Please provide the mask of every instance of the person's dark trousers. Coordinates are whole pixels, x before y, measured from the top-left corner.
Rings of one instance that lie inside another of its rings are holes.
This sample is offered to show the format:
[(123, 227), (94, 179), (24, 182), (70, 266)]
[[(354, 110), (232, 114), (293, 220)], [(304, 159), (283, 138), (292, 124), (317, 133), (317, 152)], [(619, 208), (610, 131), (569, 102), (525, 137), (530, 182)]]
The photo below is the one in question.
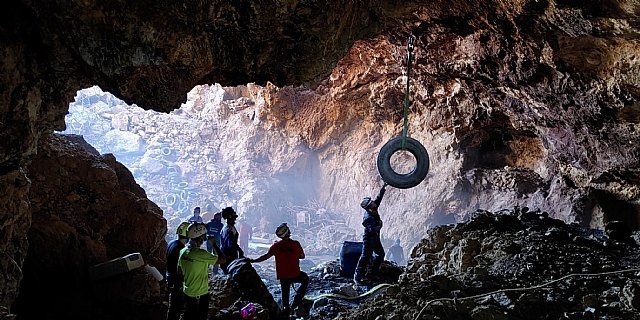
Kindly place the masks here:
[[(375, 272), (377, 272), (383, 260), (384, 260), (385, 252), (380, 240), (379, 234), (365, 234), (363, 237), (363, 246), (362, 253), (360, 257), (355, 271), (354, 278), (356, 281), (361, 280)], [(373, 254), (373, 264), (370, 270), (368, 269)]]
[(222, 264), (220, 264), (220, 267), (224, 273), (225, 274), (229, 274), (228, 267), (233, 260), (227, 260), (226, 263)]
[(283, 309), (290, 310), (289, 305), (289, 298), (291, 285), (294, 283), (300, 283), (300, 286), (297, 291), (292, 303), (291, 308), (294, 308), (300, 305), (308, 287), (309, 279), (308, 275), (304, 272), (301, 271), (297, 277), (289, 279), (280, 279), (282, 294), (282, 301)]
[(238, 252), (232, 252), (232, 254), (225, 253), (226, 262), (224, 264), (220, 264), (221, 269), (222, 269), (225, 274), (229, 274), (228, 267), (233, 261), (240, 258)]
[(169, 304), (167, 316), (167, 320), (179, 320), (184, 310), (185, 306), (184, 294), (182, 290), (182, 285), (174, 285), (169, 288)]
[(184, 320), (208, 320), (209, 303), (210, 297), (208, 293), (199, 297), (190, 297), (185, 294), (185, 307)]
[[(206, 243), (207, 250), (209, 253), (216, 254), (215, 249), (214, 251), (213, 246), (210, 241), (212, 240), (215, 241), (215, 238), (212, 236), (207, 236), (207, 240), (208, 239), (205, 243)], [(219, 273), (219, 266), (218, 264), (214, 264), (212, 268), (213, 275), (218, 275)], [(218, 246), (219, 248), (219, 244), (218, 242)]]

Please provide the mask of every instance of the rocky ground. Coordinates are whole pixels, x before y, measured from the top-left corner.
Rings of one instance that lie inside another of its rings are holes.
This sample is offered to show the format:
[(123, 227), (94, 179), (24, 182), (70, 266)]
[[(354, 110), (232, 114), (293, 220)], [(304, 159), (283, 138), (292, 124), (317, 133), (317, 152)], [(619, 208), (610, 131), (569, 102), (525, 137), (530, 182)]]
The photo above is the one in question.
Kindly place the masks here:
[[(309, 275), (310, 281), (303, 308), (298, 308), (291, 318), (324, 319), (330, 319), (337, 314), (359, 306), (369, 297), (384, 291), (385, 287), (373, 291), (369, 295), (364, 295), (380, 283), (396, 284), (403, 269), (386, 260), (381, 267), (381, 275), (377, 279), (377, 283), (373, 283), (369, 286), (354, 286), (352, 276), (341, 275), (339, 259), (333, 260), (314, 265), (306, 259), (301, 261), (301, 269)], [(232, 271), (229, 277), (218, 273), (210, 278), (210, 286), (212, 290), (212, 302), (210, 308), (210, 318), (221, 319), (241, 319), (240, 309), (250, 303), (257, 304), (257, 319), (272, 319), (277, 312), (273, 310), (276, 303), (281, 307), (281, 291), (280, 284), (276, 277), (273, 259), (257, 264), (251, 264), (240, 261), (237, 273)], [(291, 302), (298, 287), (297, 283), (291, 291)], [(362, 299), (357, 297), (363, 295)]]
[[(324, 298), (306, 304), (309, 309), (306, 319), (539, 319), (640, 319), (640, 232), (633, 233), (617, 223), (611, 223), (606, 231), (587, 229), (551, 218), (544, 212), (515, 208), (498, 212), (477, 211), (468, 222), (437, 227), (429, 230), (428, 236), (413, 249), (409, 265), (400, 275), (401, 269), (385, 263), (384, 274), (388, 277), (379, 281), (393, 284), (372, 295), (359, 300)], [(314, 296), (329, 292), (351, 295), (359, 294), (368, 288), (353, 288), (349, 278), (339, 277), (339, 262), (331, 261), (310, 269), (311, 284), (307, 296)], [(280, 296), (279, 287), (267, 270), (260, 266), (258, 272), (276, 298)]]

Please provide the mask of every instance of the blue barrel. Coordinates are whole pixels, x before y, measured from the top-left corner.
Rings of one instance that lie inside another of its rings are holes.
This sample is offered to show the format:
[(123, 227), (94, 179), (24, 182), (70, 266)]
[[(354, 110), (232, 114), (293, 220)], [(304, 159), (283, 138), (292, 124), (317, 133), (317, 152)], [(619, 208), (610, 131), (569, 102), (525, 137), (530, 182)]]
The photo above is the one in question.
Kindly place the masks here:
[(343, 245), (340, 252), (340, 272), (341, 276), (351, 277), (354, 275), (357, 264), (363, 249), (363, 242), (344, 241)]

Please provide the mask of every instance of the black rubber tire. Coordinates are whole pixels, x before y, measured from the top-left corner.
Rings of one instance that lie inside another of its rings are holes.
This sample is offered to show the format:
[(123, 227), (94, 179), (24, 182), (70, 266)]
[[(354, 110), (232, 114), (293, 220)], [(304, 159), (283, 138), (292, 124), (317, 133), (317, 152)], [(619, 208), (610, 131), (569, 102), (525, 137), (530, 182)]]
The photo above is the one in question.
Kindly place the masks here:
[(406, 138), (405, 150), (410, 152), (416, 158), (416, 166), (412, 172), (405, 174), (396, 173), (391, 166), (391, 157), (396, 152), (402, 150), (402, 143), (403, 137), (399, 136), (388, 141), (381, 149), (377, 158), (377, 168), (380, 175), (387, 184), (393, 187), (401, 189), (406, 189), (414, 187), (421, 183), (425, 178), (429, 171), (429, 156), (423, 145), (418, 141), (409, 137)]

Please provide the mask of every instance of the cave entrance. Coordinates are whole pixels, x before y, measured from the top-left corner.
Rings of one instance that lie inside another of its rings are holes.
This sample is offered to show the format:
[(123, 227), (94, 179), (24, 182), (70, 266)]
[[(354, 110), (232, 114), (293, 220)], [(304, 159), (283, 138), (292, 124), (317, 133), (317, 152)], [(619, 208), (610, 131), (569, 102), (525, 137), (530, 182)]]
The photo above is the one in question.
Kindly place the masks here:
[[(281, 132), (273, 132), (261, 127), (259, 114), (261, 106), (255, 98), (263, 88), (256, 85), (225, 87), (216, 84), (195, 87), (187, 96), (186, 102), (179, 108), (167, 114), (141, 108), (127, 103), (96, 86), (78, 91), (66, 117), (67, 129), (61, 133), (80, 135), (101, 154), (111, 153), (130, 170), (136, 181), (145, 191), (148, 197), (162, 209), (167, 223), (167, 242), (175, 238), (174, 230), (191, 216), (195, 206), (201, 207), (203, 220), (207, 223), (217, 211), (232, 205), (253, 231), (248, 253), (252, 255), (265, 252), (267, 247), (275, 240), (274, 230), (282, 221), (294, 226), (294, 237), (302, 243), (308, 255), (329, 258), (338, 256), (342, 240), (354, 240), (356, 231), (347, 226), (344, 215), (323, 207), (316, 199), (321, 180), (319, 158), (303, 141), (294, 143)], [(284, 155), (282, 150), (294, 150)]]

